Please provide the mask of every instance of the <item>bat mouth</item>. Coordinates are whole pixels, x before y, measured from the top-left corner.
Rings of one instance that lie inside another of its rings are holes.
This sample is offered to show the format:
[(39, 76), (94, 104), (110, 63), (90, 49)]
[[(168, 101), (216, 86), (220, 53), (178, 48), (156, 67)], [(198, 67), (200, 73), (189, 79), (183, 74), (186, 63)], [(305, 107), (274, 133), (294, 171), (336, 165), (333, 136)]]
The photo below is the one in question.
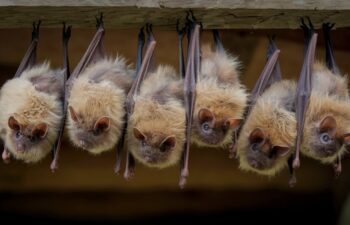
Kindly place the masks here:
[(149, 156), (145, 156), (144, 158), (146, 162), (150, 164), (154, 164), (158, 163), (159, 160), (155, 157)]
[(318, 157), (324, 157), (324, 158), (333, 156), (334, 155), (337, 153), (337, 149), (335, 148), (326, 148), (322, 149), (318, 151), (317, 150), (317, 154), (320, 156)]
[(262, 162), (259, 161), (255, 159), (248, 159), (248, 163), (252, 168), (256, 169), (261, 170), (265, 168)]

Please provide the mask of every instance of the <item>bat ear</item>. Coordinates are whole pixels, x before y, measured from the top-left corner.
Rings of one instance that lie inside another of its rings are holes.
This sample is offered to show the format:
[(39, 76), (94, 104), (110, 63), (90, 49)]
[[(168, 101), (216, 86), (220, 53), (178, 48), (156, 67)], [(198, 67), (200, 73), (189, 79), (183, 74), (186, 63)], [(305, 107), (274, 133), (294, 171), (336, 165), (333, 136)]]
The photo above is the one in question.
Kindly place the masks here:
[(287, 146), (273, 146), (273, 150), (276, 151), (277, 156), (279, 157), (283, 157), (287, 155), (291, 148)]
[(39, 124), (38, 124), (32, 129), (31, 133), (32, 137), (39, 137), (40, 139), (44, 139), (46, 136), (48, 132), (48, 125), (45, 123), (41, 123)]
[(336, 133), (336, 130), (337, 126), (335, 118), (332, 116), (327, 116), (321, 121), (319, 129), (321, 133), (326, 132), (330, 134), (330, 135), (334, 137)]
[(8, 119), (8, 126), (12, 129), (16, 131), (17, 131), (21, 130), (21, 126), (17, 120), (12, 116)]
[(209, 109), (203, 108), (199, 110), (198, 115), (199, 121), (203, 122), (212, 121), (214, 119), (214, 115), (213, 114)]
[(243, 119), (228, 118), (225, 122), (225, 127), (231, 128), (234, 129), (238, 127), (242, 120)]
[(343, 137), (343, 142), (346, 146), (350, 146), (350, 133), (346, 133), (348, 134), (344, 134)]
[(77, 114), (72, 106), (69, 106), (69, 110), (71, 118), (74, 122), (78, 122), (78, 119)]
[(133, 129), (133, 133), (136, 139), (141, 140), (145, 140), (146, 138), (146, 137), (138, 128), (134, 127)]
[(161, 152), (164, 152), (169, 150), (176, 146), (176, 140), (175, 136), (169, 136), (167, 137), (166, 137), (160, 145), (160, 148)]
[(94, 127), (94, 132), (98, 134), (100, 134), (109, 130), (110, 128), (110, 118), (105, 116), (104, 116), (102, 117), (101, 117), (95, 122)]
[(249, 139), (250, 143), (260, 143), (264, 141), (265, 139), (265, 135), (261, 128), (255, 128), (250, 134)]

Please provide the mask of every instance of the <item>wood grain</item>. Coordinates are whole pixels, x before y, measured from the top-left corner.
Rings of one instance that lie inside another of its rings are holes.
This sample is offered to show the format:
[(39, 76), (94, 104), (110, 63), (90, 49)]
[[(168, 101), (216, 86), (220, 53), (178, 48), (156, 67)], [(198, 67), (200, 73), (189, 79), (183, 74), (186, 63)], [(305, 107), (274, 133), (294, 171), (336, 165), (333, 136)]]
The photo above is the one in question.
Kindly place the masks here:
[(60, 25), (63, 20), (71, 24), (75, 27), (94, 27), (95, 20), (94, 16), (101, 12), (105, 14), (105, 23), (106, 27), (120, 28), (133, 28), (142, 26), (147, 22), (152, 22), (155, 26), (167, 29), (174, 29), (177, 19), (183, 19), (186, 15), (187, 9), (192, 9), (196, 17), (203, 22), (204, 28), (214, 28), (229, 29), (233, 28), (250, 29), (257, 29), (266, 28), (279, 29), (283, 28), (294, 29), (299, 28), (299, 19), (303, 16), (309, 16), (318, 28), (324, 21), (330, 21), (337, 23), (337, 27), (350, 27), (350, 2), (345, 0), (329, 1), (324, 0), (320, 1), (308, 0), (291, 1), (287, 0), (278, 1), (274, 0), (252, 1), (254, 0), (240, 0), (236, 1), (222, 0), (213, 1), (209, 0), (198, 0), (192, 1), (188, 0), (178, 1), (155, 0), (139, 1), (135, 0), (129, 1), (115, 1), (111, 0), (93, 1), (83, 0), (77, 1), (33, 0), (35, 1), (12, 0), (0, 1), (0, 28), (23, 27), (27, 27), (31, 26), (31, 21), (41, 19), (44, 21), (43, 26), (52, 27), (56, 27)]

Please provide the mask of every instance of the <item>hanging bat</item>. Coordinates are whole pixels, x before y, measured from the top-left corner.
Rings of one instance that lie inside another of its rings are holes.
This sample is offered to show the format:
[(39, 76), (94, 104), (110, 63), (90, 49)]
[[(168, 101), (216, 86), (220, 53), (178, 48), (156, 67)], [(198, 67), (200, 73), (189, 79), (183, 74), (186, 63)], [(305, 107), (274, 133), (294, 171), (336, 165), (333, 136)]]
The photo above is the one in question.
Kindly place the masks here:
[(288, 158), (291, 156), (296, 134), (295, 101), (296, 89), (296, 85), (293, 81), (285, 80), (281, 80), (277, 59), (279, 52), (272, 39), (270, 39), (269, 50), (270, 57), (253, 90), (250, 98), (246, 121), (241, 130), (238, 140), (238, 148), (237, 155), (239, 159), (239, 166), (242, 170), (255, 172), (262, 175), (273, 176), (275, 175), (288, 165)]
[(243, 118), (244, 110), (247, 103), (247, 93), (245, 88), (239, 80), (239, 73), (238, 69), (239, 65), (237, 58), (230, 55), (225, 51), (223, 47), (217, 31), (214, 31), (214, 39), (216, 43), (216, 50), (212, 50), (208, 45), (202, 48), (200, 73), (199, 74), (196, 86), (196, 99), (194, 113), (192, 132), (192, 141), (200, 146), (219, 147), (224, 147), (231, 143), (233, 133), (237, 128)]
[(10, 156), (28, 163), (34, 163), (40, 161), (49, 153), (57, 138), (62, 119), (62, 109), (64, 70), (55, 70), (51, 69), (49, 63), (35, 64), (36, 56), (36, 49), (38, 41), (40, 21), (37, 24), (33, 23), (32, 41), (13, 79), (6, 82), (1, 89), (0, 94), (0, 106), (2, 109), (0, 113), (0, 127), (1, 137), (4, 142), (5, 148), (2, 156), (5, 161), (9, 160)]
[[(306, 116), (304, 134), (303, 148), (301, 149), (303, 154), (320, 161), (325, 164), (331, 164), (338, 163), (337, 173), (341, 171), (340, 158), (347, 152), (347, 148), (350, 144), (350, 103), (347, 77), (341, 75), (335, 63), (333, 51), (330, 39), (330, 31), (333, 25), (327, 24), (323, 24), (323, 30), (325, 34), (326, 50), (326, 65), (318, 62), (313, 65), (312, 78), (312, 89), (310, 97), (310, 102), (306, 112)], [(310, 22), (310, 28), (307, 29), (313, 29)]]
[[(163, 168), (177, 164), (181, 157), (183, 150), (183, 146), (185, 138), (185, 111), (183, 103), (183, 93), (182, 89), (183, 83), (178, 75), (172, 67), (159, 65), (154, 72), (141, 71), (134, 82), (140, 84), (133, 94), (133, 109), (128, 121), (127, 135), (128, 145), (128, 150), (139, 162), (150, 167)], [(155, 43), (154, 38), (148, 26), (148, 32), (149, 38), (148, 45)], [(143, 63), (149, 64), (147, 54)]]
[(68, 81), (68, 115), (66, 127), (69, 138), (74, 145), (87, 151), (93, 154), (98, 154), (111, 149), (116, 146), (123, 132), (125, 120), (124, 118), (125, 112), (124, 105), (127, 93), (130, 88), (133, 79), (134, 71), (126, 63), (125, 59), (119, 56), (115, 59), (107, 58), (103, 48), (102, 41), (104, 34), (102, 16), (97, 21), (97, 31), (86, 52)]

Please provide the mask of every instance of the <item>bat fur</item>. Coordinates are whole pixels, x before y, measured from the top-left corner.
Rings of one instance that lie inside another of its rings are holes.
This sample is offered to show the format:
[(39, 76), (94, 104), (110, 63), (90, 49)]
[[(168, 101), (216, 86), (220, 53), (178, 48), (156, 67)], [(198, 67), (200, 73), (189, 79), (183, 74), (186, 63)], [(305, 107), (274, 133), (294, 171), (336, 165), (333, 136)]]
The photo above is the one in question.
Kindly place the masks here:
[[(134, 96), (135, 105), (133, 113), (129, 119), (127, 131), (128, 149), (135, 158), (142, 163), (150, 167), (163, 168), (177, 164), (180, 160), (185, 139), (185, 129), (186, 125), (185, 118), (185, 112), (183, 100), (183, 83), (172, 67), (166, 66), (159, 66), (156, 70), (148, 75), (143, 82), (138, 95)], [(174, 137), (174, 146), (168, 151), (164, 153), (160, 151), (161, 143), (168, 137)], [(147, 150), (143, 150), (140, 139), (136, 138), (134, 132), (135, 128), (139, 130), (144, 136), (144, 141), (152, 148)]]
[[(56, 140), (60, 126), (62, 115), (63, 79), (63, 70), (51, 70), (49, 63), (44, 63), (23, 71), (20, 77), (12, 79), (6, 82), (1, 89), (0, 94), (0, 106), (2, 110), (0, 112), (0, 125), (1, 137), (4, 141), (5, 145), (13, 156), (17, 159), (22, 160), (27, 163), (34, 163), (44, 158), (51, 150), (52, 146)], [(45, 138), (36, 143), (29, 144), (23, 144), (24, 151), (18, 151), (18, 147), (16, 143), (16, 131), (9, 127), (9, 117), (13, 117), (21, 126), (21, 133), (26, 135), (30, 134), (35, 125), (41, 123), (45, 123), (49, 126)]]
[[(69, 107), (69, 115), (67, 121), (67, 129), (69, 138), (74, 145), (84, 149), (93, 154), (98, 154), (111, 149), (115, 146), (122, 133), (125, 112), (124, 105), (127, 93), (131, 86), (132, 80), (135, 72), (128, 66), (122, 56), (115, 59), (103, 59), (89, 66), (74, 80), (68, 101)], [(109, 117), (109, 128), (104, 130), (103, 134), (95, 135), (93, 131), (95, 123), (102, 117)], [(73, 120), (74, 116), (71, 110), (72, 108), (77, 116), (77, 121)]]

